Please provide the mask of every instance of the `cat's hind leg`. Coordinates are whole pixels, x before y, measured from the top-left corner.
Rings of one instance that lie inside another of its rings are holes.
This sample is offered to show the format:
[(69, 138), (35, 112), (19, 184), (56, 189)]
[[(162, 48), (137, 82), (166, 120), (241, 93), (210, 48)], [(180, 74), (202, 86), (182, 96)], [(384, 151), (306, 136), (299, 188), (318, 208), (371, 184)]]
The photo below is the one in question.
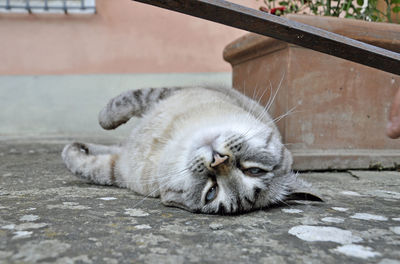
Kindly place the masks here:
[(104, 185), (117, 185), (117, 179), (119, 176), (115, 168), (119, 158), (119, 147), (116, 146), (110, 147), (92, 144), (73, 143), (65, 146), (62, 152), (62, 158), (67, 168), (76, 175), (97, 184)]
[(146, 88), (135, 90), (127, 91), (114, 98), (112, 98), (99, 114), (99, 124), (105, 129), (115, 129), (120, 125), (127, 122), (131, 117), (135, 116), (140, 117), (147, 111), (155, 104), (160, 101), (170, 96), (175, 92), (182, 88), (176, 87), (172, 87), (168, 88)]

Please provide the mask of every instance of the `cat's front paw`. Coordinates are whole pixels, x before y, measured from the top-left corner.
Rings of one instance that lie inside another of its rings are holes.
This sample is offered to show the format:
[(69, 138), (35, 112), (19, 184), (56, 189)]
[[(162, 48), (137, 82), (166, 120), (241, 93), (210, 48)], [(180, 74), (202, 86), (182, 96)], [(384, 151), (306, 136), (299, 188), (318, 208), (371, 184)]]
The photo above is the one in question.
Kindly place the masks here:
[(85, 144), (77, 142), (75, 142), (65, 146), (62, 152), (62, 157), (65, 162), (67, 161), (69, 156), (76, 154), (81, 154), (88, 155), (89, 153), (89, 149)]

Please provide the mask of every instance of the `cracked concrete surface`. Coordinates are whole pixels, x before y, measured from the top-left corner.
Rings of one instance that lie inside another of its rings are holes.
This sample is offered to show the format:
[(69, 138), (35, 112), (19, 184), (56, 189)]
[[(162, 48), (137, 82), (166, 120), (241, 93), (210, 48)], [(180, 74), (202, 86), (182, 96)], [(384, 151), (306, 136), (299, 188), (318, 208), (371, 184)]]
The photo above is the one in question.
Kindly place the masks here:
[(326, 202), (318, 203), (292, 202), (286, 205), (236, 216), (224, 216), (193, 214), (176, 208), (163, 207), (157, 199), (145, 198), (125, 189), (92, 185), (73, 176), (64, 166), (60, 157), (63, 144), (70, 141), (66, 139), (13, 139), (1, 138), (0, 143), (0, 263), (200, 263), (382, 263), (400, 263), (400, 173), (393, 171), (365, 171), (310, 173), (300, 174), (311, 183)]

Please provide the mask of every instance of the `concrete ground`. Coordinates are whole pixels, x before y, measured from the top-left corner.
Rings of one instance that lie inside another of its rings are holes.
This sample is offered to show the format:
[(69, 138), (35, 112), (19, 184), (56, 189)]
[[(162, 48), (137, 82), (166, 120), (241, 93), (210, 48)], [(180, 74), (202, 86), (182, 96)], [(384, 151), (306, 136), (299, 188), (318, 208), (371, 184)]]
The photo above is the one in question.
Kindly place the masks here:
[(64, 167), (60, 155), (62, 148), (70, 139), (49, 138), (45, 139), (20, 139), (0, 138), (0, 263), (218, 263), (379, 263), (383, 264), (400, 263), (400, 173), (393, 171), (361, 171), (302, 173), (301, 176), (311, 182), (325, 202), (319, 203), (292, 202), (286, 205), (236, 216), (222, 216), (193, 214), (179, 209), (165, 207), (156, 199), (145, 199), (126, 189), (91, 185), (75, 177)]

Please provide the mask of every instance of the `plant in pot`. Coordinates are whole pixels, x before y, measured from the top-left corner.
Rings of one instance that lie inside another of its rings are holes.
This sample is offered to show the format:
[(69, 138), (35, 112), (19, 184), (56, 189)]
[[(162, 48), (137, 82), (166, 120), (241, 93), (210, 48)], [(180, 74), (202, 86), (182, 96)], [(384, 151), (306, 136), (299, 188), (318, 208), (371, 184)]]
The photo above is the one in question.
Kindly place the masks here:
[(269, 0), (264, 0), (264, 5), (260, 6), (260, 10), (266, 12), (277, 15), (282, 15), (294, 13), (303, 14), (309, 14), (321, 16), (328, 16), (350, 18), (358, 19), (362, 20), (379, 22), (400, 23), (399, 17), (400, 13), (400, 0), (359, 0), (355, 1), (347, 0), (289, 0), (285, 1)]
[[(400, 140), (392, 140), (384, 135), (391, 101), (400, 87), (400, 76), (378, 70), (271, 38), (250, 33), (231, 43), (224, 49), (224, 59), (232, 65), (233, 86), (249, 95), (261, 95), (260, 102), (265, 103), (279, 89), (270, 110), (272, 117), (280, 117), (295, 107), (294, 112), (282, 119), (277, 124), (283, 138), (294, 155), (294, 169), (301, 170), (388, 168), (398, 167), (400, 163)], [(292, 0), (276, 1), (264, 0), (260, 10), (277, 15), (284, 15), (289, 19), (320, 28), (358, 40), (398, 52), (400, 52), (400, 25), (395, 23), (381, 23), (377, 21), (394, 22), (399, 13), (400, 0), (385, 0), (387, 4), (385, 9), (381, 9), (376, 0), (353, 1), (345, 0)]]

